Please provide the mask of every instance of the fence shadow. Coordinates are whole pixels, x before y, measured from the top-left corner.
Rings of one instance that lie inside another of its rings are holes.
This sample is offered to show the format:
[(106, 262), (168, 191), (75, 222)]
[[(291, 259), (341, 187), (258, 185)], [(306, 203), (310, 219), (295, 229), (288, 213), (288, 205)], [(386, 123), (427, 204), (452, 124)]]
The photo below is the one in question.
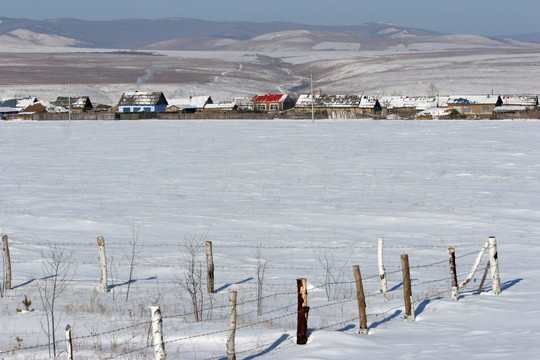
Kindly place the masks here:
[(154, 276), (143, 279), (132, 279), (131, 281), (127, 281), (120, 283), (112, 284), (108, 286), (109, 291), (110, 290), (116, 287), (120, 286), (124, 286), (130, 284), (132, 284), (138, 281), (145, 281), (154, 280), (158, 278)]
[(339, 332), (343, 332), (351, 330), (355, 328), (357, 326), (353, 324), (350, 324), (342, 328), (337, 330)]
[(401, 310), (396, 310), (394, 313), (387, 317), (382, 319), (382, 320), (374, 322), (367, 328), (370, 329), (375, 328), (377, 327), (384, 323), (388, 322), (394, 319), (399, 316), (402, 312)]
[(253, 280), (253, 277), (252, 277), (233, 283), (229, 283), (222, 286), (214, 291), (214, 293), (217, 293), (224, 290), (229, 287), (233, 285), (240, 284)]
[(284, 334), (274, 342), (271, 344), (264, 350), (256, 354), (244, 358), (244, 360), (250, 360), (258, 357), (263, 356), (274, 350), (287, 339), (289, 338), (289, 334)]
[(443, 299), (443, 297), (435, 297), (437, 298), (427, 299), (426, 299), (420, 302), (414, 311), (415, 315), (416, 316), (420, 315), (425, 309), (430, 302), (431, 304), (431, 302)]
[(11, 287), (12, 290), (17, 288), (25, 286), (35, 281), (37, 279), (31, 279), (27, 281), (18, 285), (14, 286)]

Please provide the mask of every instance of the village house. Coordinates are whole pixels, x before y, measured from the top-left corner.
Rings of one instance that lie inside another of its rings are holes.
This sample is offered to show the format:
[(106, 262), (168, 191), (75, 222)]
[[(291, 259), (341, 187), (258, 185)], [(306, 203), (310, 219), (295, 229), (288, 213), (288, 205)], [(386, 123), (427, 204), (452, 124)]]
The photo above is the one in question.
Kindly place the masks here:
[(265, 95), (255, 95), (252, 100), (254, 109), (256, 111), (261, 111), (263, 112), (268, 111), (272, 112), (277, 111), (282, 111), (294, 108), (294, 102), (288, 94), (267, 94)]
[(233, 103), (237, 106), (237, 110), (240, 111), (254, 111), (253, 99), (249, 97), (236, 97), (233, 99)]
[(331, 95), (322, 94), (318, 95), (300, 95), (296, 103), (295, 109), (295, 113), (305, 115), (310, 114), (313, 106), (314, 113), (317, 117), (340, 118), (355, 118), (376, 115), (380, 113), (381, 107), (379, 102), (376, 98), (372, 97), (357, 95)]
[[(204, 108), (208, 105), (213, 103), (211, 96), (206, 95), (204, 96), (191, 96), (188, 98), (175, 98), (169, 101), (169, 107), (166, 111), (176, 111), (188, 113), (193, 112), (203, 112)], [(193, 108), (196, 111), (192, 111)]]
[(441, 107), (443, 102), (439, 97), (434, 97), (430, 96), (426, 97), (420, 96), (416, 97), (402, 96), (384, 96), (380, 98), (380, 104), (387, 114), (394, 114), (403, 117), (413, 117), (418, 113), (428, 109)]
[(19, 112), (28, 107), (38, 102), (38, 98), (27, 96), (29, 97), (13, 98), (0, 101), (0, 107), (5, 109), (4, 111), (13, 113), (15, 112)]
[(88, 96), (81, 96), (77, 97), (57, 97), (57, 98), (53, 105), (64, 108), (69, 111), (70, 110), (73, 112), (83, 112), (92, 110), (93, 106)]
[(220, 103), (207, 104), (204, 109), (203, 112), (208, 114), (225, 113), (229, 113), (235, 111), (237, 111), (238, 107), (237, 106), (234, 102), (218, 102)]
[(452, 96), (448, 98), (447, 107), (454, 109), (464, 116), (472, 116), (486, 118), (490, 118), (493, 114), (495, 108), (504, 105), (501, 96), (490, 95), (485, 96)]
[(118, 104), (118, 112), (122, 113), (145, 112), (165, 112), (168, 104), (167, 100), (162, 92), (140, 92), (137, 91), (133, 92), (127, 92), (123, 94)]

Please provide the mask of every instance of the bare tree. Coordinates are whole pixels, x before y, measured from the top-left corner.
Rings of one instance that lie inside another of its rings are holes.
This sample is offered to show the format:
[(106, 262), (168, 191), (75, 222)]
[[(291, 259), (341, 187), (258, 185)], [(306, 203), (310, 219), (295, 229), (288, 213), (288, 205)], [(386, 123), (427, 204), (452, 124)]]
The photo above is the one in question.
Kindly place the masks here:
[(261, 316), (263, 312), (263, 286), (265, 273), (267, 264), (268, 264), (268, 260), (262, 256), (261, 248), (263, 247), (261, 243), (257, 248), (254, 253), (256, 260), (256, 266), (257, 288), (257, 316)]
[(337, 266), (335, 260), (334, 255), (324, 252), (323, 256), (319, 255), (318, 258), (319, 262), (323, 268), (325, 274), (325, 278), (324, 285), (326, 295), (328, 300), (334, 300), (338, 298), (342, 295), (344, 295), (345, 286), (345, 282), (343, 280), (345, 276), (345, 270), (348, 265), (351, 255), (350, 253), (347, 259), (342, 266)]
[(133, 225), (132, 239), (129, 244), (130, 246), (130, 252), (125, 254), (130, 262), (130, 266), (128, 282), (126, 297), (126, 302), (128, 301), (131, 283), (133, 278), (133, 274), (136, 263), (136, 256), (140, 253), (139, 244), (138, 245), (139, 239), (139, 230), (138, 226)]
[(181, 247), (184, 259), (183, 268), (183, 274), (176, 275), (176, 281), (180, 287), (180, 291), (177, 293), (177, 297), (190, 300), (192, 311), (196, 322), (202, 321), (205, 301), (205, 290), (203, 285), (204, 263), (204, 247), (207, 233), (200, 238), (197, 238), (189, 234), (185, 236), (184, 241)]
[(58, 325), (56, 307), (58, 298), (62, 295), (75, 276), (75, 271), (72, 271), (72, 251), (67, 252), (64, 248), (54, 244), (49, 244), (47, 251), (41, 251), (43, 261), (42, 265), (44, 274), (43, 278), (37, 282), (37, 287), (44, 310), (46, 320), (45, 324), (41, 323), (41, 326), (48, 338), (49, 344), (49, 355), (56, 357), (57, 353), (56, 344), (56, 332)]

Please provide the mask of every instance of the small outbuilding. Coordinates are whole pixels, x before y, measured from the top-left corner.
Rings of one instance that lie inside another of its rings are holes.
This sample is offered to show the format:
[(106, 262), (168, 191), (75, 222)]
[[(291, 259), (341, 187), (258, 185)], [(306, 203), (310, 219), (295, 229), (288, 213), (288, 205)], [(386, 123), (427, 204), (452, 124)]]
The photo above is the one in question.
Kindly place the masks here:
[(71, 110), (73, 112), (81, 112), (90, 111), (94, 108), (88, 96), (80, 96), (78, 97), (57, 97), (57, 98), (53, 105), (61, 107), (67, 110)]

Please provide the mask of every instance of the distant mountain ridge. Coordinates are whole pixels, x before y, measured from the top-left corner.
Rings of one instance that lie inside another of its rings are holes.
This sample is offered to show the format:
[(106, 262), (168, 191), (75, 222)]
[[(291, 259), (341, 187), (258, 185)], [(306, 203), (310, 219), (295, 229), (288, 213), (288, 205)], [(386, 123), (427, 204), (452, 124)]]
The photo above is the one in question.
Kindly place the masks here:
[[(456, 36), (416, 28), (404, 27), (387, 23), (370, 23), (358, 25), (330, 26), (309, 25), (283, 22), (256, 23), (252, 22), (221, 22), (183, 18), (172, 18), (155, 20), (141, 19), (126, 19), (102, 21), (93, 21), (64, 18), (60, 19), (40, 20), (18, 19), (0, 17), (0, 42), (15, 43), (19, 41), (31, 44), (50, 46), (73, 46), (93, 48), (177, 50), (289, 50), (293, 49), (304, 50), (376, 50), (396, 46), (407, 46), (414, 43), (439, 42), (447, 42), (449, 37), (456, 41)], [(515, 36), (507, 36), (489, 39), (484, 37), (475, 36), (475, 44), (481, 46), (523, 46), (523, 43), (540, 43), (540, 33)], [(288, 39), (269, 36), (269, 34), (280, 33), (291, 35)], [(458, 42), (468, 45), (467, 39), (460, 38)], [(487, 40), (478, 41), (480, 37)]]

